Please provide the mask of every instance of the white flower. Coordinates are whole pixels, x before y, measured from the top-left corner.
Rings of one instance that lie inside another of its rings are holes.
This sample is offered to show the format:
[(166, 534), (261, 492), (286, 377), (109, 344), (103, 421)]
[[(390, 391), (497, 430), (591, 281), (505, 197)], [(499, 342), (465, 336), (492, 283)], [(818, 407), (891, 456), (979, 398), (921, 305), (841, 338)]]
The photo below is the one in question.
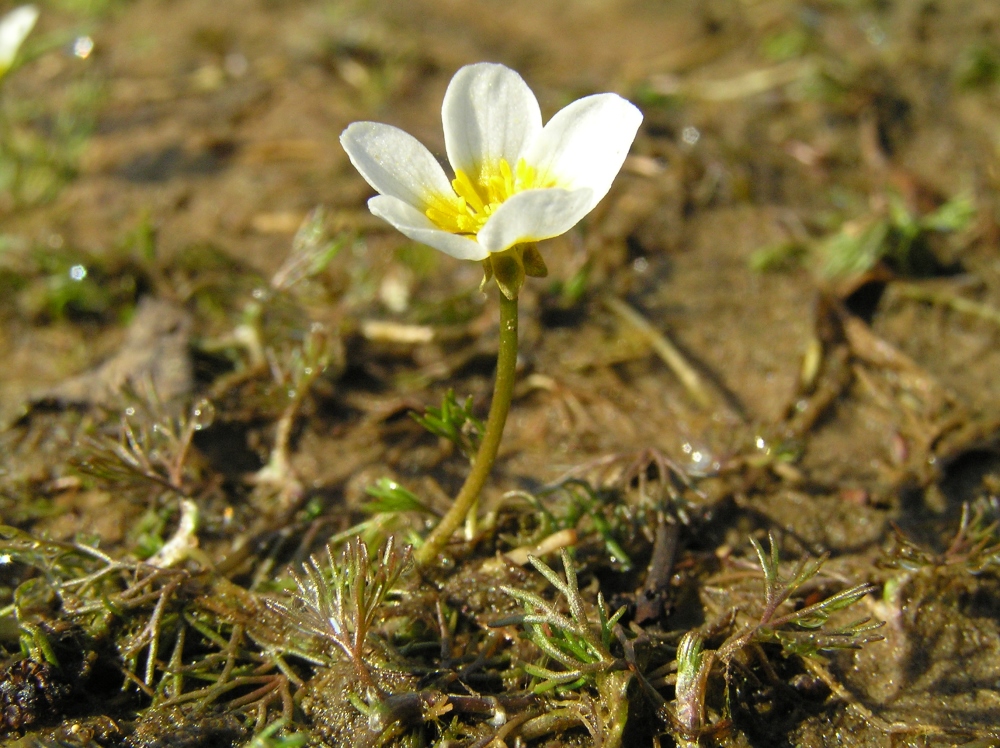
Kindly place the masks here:
[(39, 14), (38, 7), (29, 4), (17, 7), (0, 19), (0, 79), (10, 69), (21, 45), (36, 23)]
[[(442, 112), (446, 150), (455, 178), (451, 181), (430, 151), (409, 134), (392, 126), (371, 122), (355, 122), (344, 131), (340, 140), (354, 166), (379, 194), (368, 201), (369, 210), (410, 238), (460, 259), (482, 260), (515, 247), (560, 235), (573, 227), (606, 195), (626, 156), (643, 117), (637, 107), (613, 93), (592, 95), (575, 101), (557, 113), (544, 127), (536, 98), (518, 73), (500, 64), (481, 63), (460, 68), (451, 81), (444, 97)], [(530, 275), (532, 260), (542, 261), (536, 252), (523, 258)]]

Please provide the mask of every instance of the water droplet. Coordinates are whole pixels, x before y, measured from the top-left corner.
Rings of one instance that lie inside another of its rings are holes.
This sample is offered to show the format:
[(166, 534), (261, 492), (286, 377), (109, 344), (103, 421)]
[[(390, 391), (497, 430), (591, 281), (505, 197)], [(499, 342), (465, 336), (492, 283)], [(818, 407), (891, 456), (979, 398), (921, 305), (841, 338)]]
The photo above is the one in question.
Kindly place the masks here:
[(681, 135), (681, 139), (687, 146), (693, 146), (700, 140), (701, 134), (697, 128), (693, 126), (687, 126), (683, 128)]
[(89, 36), (84, 35), (76, 38), (73, 43), (72, 48), (73, 55), (80, 59), (87, 59), (93, 51), (95, 45), (93, 39)]
[(203, 399), (197, 403), (192, 412), (192, 426), (197, 431), (205, 429), (211, 426), (214, 421), (216, 413), (214, 405), (209, 400)]
[(865, 36), (868, 41), (872, 46), (881, 47), (887, 43), (887, 35), (875, 18), (869, 17), (862, 20), (862, 29)]
[(69, 274), (70, 278), (75, 281), (81, 281), (87, 277), (88, 271), (84, 265), (78, 264), (70, 267)]

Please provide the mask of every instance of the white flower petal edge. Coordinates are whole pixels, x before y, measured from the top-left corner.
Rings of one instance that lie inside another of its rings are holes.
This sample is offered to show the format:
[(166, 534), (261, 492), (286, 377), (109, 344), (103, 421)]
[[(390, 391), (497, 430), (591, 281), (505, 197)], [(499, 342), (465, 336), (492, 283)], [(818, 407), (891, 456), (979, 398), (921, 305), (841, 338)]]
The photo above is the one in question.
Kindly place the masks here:
[(38, 7), (29, 4), (18, 7), (8, 13), (0, 19), (0, 76), (4, 73), (12, 64), (19, 48), (36, 23), (39, 13)]
[(536, 98), (520, 75), (505, 66), (492, 63), (479, 63), (462, 67), (454, 76), (448, 86), (442, 106), (442, 115), (447, 155), (453, 169), (465, 172), (475, 180), (482, 165), (498, 162), (502, 157), (513, 167), (526, 149), (538, 136), (542, 129), (541, 112)]
[(454, 195), (450, 181), (440, 165), (428, 149), (415, 138), (399, 128), (372, 122), (357, 122), (349, 126), (342, 134), (340, 140), (352, 163), (369, 184), (380, 194), (396, 198), (417, 208), (426, 208), (435, 195)]
[(518, 243), (538, 241), (560, 235), (574, 226), (590, 209), (592, 202), (592, 189), (586, 188), (570, 191), (556, 188), (525, 190), (514, 195), (498, 207), (477, 235), (478, 244), (490, 252), (501, 252)]
[(433, 247), (457, 259), (466, 260), (484, 260), (491, 254), (480, 244), (464, 236), (449, 233), (438, 228), (422, 213), (411, 205), (396, 197), (382, 195), (371, 198), (367, 204), (372, 214), (386, 221), (403, 234), (414, 241)]
[(524, 155), (525, 160), (544, 174), (552, 176), (563, 186), (569, 189), (590, 188), (592, 201), (583, 213), (589, 212), (608, 192), (626, 157), (642, 121), (642, 114), (633, 104), (615, 94), (607, 93), (585, 97), (570, 104), (554, 115)]

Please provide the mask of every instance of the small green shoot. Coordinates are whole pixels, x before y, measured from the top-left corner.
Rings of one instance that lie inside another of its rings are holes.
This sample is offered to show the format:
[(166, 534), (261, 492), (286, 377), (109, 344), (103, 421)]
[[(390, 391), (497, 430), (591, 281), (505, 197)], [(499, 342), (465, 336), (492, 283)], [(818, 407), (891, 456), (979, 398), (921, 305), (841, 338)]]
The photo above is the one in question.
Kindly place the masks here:
[(570, 277), (563, 281), (555, 279), (550, 285), (549, 292), (556, 297), (558, 306), (564, 310), (575, 306), (583, 299), (590, 287), (594, 262), (588, 258)]
[(326, 564), (314, 555), (303, 567), (301, 574), (291, 573), (297, 588), (292, 605), (270, 600), (267, 605), (281, 614), (297, 629), (332, 645), (344, 655), (365, 687), (377, 694), (380, 690), (371, 674), (372, 663), (370, 641), (385, 597), (410, 567), (410, 548), (398, 549), (391, 537), (374, 558), (370, 558), (367, 546), (358, 538), (351, 539), (336, 561), (328, 546)]
[(1000, 80), (1000, 50), (996, 46), (979, 42), (971, 44), (965, 48), (959, 56), (954, 72), (954, 80), (959, 89), (972, 90), (988, 90)]
[(759, 643), (772, 640), (779, 642), (786, 653), (804, 656), (831, 649), (858, 649), (866, 644), (884, 638), (871, 632), (884, 625), (865, 617), (841, 627), (825, 628), (832, 614), (851, 606), (875, 588), (872, 584), (862, 583), (810, 605), (779, 615), (778, 611), (785, 602), (820, 570), (826, 558), (812, 559), (804, 558), (796, 565), (789, 576), (782, 576), (779, 569), (780, 557), (775, 539), (772, 535), (769, 539), (770, 551), (766, 553), (763, 547), (754, 537), (750, 539), (760, 562), (765, 582), (765, 605), (758, 623), (719, 649), (724, 657), (731, 651), (746, 645), (741, 641)]
[(826, 278), (836, 278), (856, 276), (869, 270), (890, 251), (887, 241), (890, 236), (891, 225), (887, 219), (880, 218), (867, 222), (846, 222), (840, 231), (821, 240), (813, 247), (819, 267), (819, 274)]
[(959, 526), (945, 551), (938, 554), (911, 541), (897, 528), (895, 532), (895, 545), (883, 561), (884, 566), (914, 572), (922, 569), (950, 567), (963, 569), (972, 574), (979, 574), (991, 568), (1000, 568), (1000, 502), (993, 498), (963, 504)]
[[(803, 558), (786, 574), (782, 574), (780, 556), (775, 538), (770, 535), (768, 551), (756, 539), (750, 538), (764, 576), (763, 609), (732, 634), (715, 650), (704, 649), (705, 637), (700, 631), (689, 631), (680, 641), (676, 662), (675, 697), (672, 712), (667, 715), (678, 744), (686, 748), (698, 746), (700, 737), (717, 729), (721, 723), (709, 725), (706, 720), (706, 700), (710, 691), (708, 682), (720, 665), (728, 687), (732, 665), (742, 666), (746, 653), (752, 653), (757, 660), (767, 662), (763, 644), (778, 644), (785, 656), (812, 657), (823, 651), (839, 649), (856, 649), (884, 638), (874, 632), (885, 624), (866, 617), (843, 625), (828, 625), (833, 614), (848, 608), (875, 589), (874, 585), (861, 583), (814, 603), (797, 608), (789, 602), (819, 571), (826, 559)], [(736, 620), (745, 614), (738, 608), (728, 612), (727, 619)]]
[(802, 243), (792, 240), (785, 240), (761, 247), (752, 253), (749, 259), (749, 265), (752, 270), (758, 272), (767, 272), (789, 270), (802, 262), (807, 253), (807, 249)]
[(302, 748), (308, 741), (309, 735), (304, 732), (282, 733), (288, 726), (289, 721), (284, 719), (277, 719), (255, 735), (249, 742), (245, 744), (244, 748)]
[[(633, 675), (626, 660), (615, 656), (610, 645), (621, 635), (617, 623), (627, 609), (623, 607), (610, 615), (602, 594), (597, 595), (596, 618), (589, 612), (579, 589), (576, 570), (568, 551), (563, 549), (561, 554), (565, 579), (537, 557), (529, 557), (529, 562), (558, 592), (569, 610), (569, 616), (562, 612), (557, 605), (530, 591), (503, 585), (501, 589), (524, 606), (525, 613), (493, 622), (490, 626), (521, 625), (530, 641), (536, 645), (543, 655), (543, 664), (526, 663), (523, 667), (526, 673), (535, 679), (534, 693), (543, 694), (551, 691), (572, 692), (587, 687), (595, 687), (600, 697), (599, 703), (579, 715), (580, 721), (601, 745), (619, 746), (628, 713), (626, 692)], [(583, 700), (574, 699), (572, 703), (579, 705)]]
[(861, 218), (843, 223), (839, 230), (811, 242), (789, 241), (763, 247), (752, 254), (749, 260), (750, 267), (759, 272), (787, 269), (798, 263), (811, 264), (820, 277), (835, 280), (860, 276), (875, 267), (881, 260), (886, 260), (901, 273), (909, 275), (924, 272), (930, 260), (926, 243), (932, 234), (958, 233), (968, 228), (976, 218), (977, 209), (971, 194), (959, 193), (931, 212), (923, 215), (914, 214), (899, 194), (889, 191), (885, 195), (883, 208)]
[(331, 239), (327, 234), (325, 223), (325, 209), (321, 206), (316, 206), (307, 216), (294, 236), (291, 249), (283, 264), (271, 279), (271, 287), (277, 291), (287, 291), (302, 281), (316, 276), (326, 270), (330, 263), (343, 249), (355, 240), (352, 234), (342, 233)]
[(465, 456), (471, 460), (478, 448), (485, 428), (484, 423), (473, 414), (472, 404), (473, 400), (469, 395), (461, 405), (457, 400), (454, 391), (449, 389), (444, 397), (440, 408), (428, 406), (423, 416), (411, 412), (411, 417), (429, 432), (450, 442)]
[(683, 748), (698, 746), (697, 737), (705, 730), (704, 697), (714, 658), (715, 652), (704, 653), (704, 638), (696, 631), (686, 632), (679, 643), (676, 658), (675, 710), (674, 717), (680, 729), (677, 737), (679, 745)]
[(112, 484), (134, 485), (138, 482), (161, 487), (186, 496), (196, 481), (188, 464), (194, 434), (212, 425), (215, 415), (214, 407), (209, 400), (200, 400), (182, 415), (173, 415), (153, 394), (147, 401), (135, 397), (123, 410), (120, 421), (120, 431), (117, 440), (105, 437), (89, 440), (88, 453), (74, 463), (78, 470)]
[(811, 40), (810, 34), (802, 27), (790, 28), (766, 37), (761, 44), (761, 53), (772, 62), (782, 62), (800, 57), (807, 51)]
[(929, 214), (919, 220), (918, 225), (921, 230), (944, 232), (957, 232), (962, 231), (969, 227), (975, 219), (977, 214), (977, 209), (972, 195), (968, 193), (960, 193), (946, 202)]
[(601, 537), (606, 553), (620, 571), (629, 571), (635, 565), (619, 540), (623, 533), (624, 519), (619, 511), (620, 507), (609, 500), (610, 496), (596, 490), (586, 481), (570, 478), (535, 493), (520, 491), (509, 492), (505, 497), (527, 501), (535, 510), (537, 524), (530, 534), (506, 539), (514, 545), (535, 545), (544, 538), (560, 530), (575, 529), (582, 535), (594, 531)]
[[(3, 285), (9, 289), (9, 300), (31, 317), (46, 321), (69, 319), (109, 320), (126, 318), (134, 308), (138, 288), (146, 282), (145, 272), (134, 263), (126, 259), (119, 261), (109, 258), (102, 258), (70, 246), (53, 246), (43, 244), (21, 249), (8, 246), (0, 248), (0, 272), (4, 277)], [(52, 241), (58, 245), (63, 239), (59, 238)]]
[(267, 464), (255, 474), (255, 481), (260, 486), (276, 490), (279, 497), (279, 506), (285, 508), (295, 505), (303, 495), (303, 489), (292, 467), (290, 457), (292, 436), (295, 424), (312, 386), (326, 371), (330, 364), (332, 343), (329, 332), (323, 325), (316, 323), (311, 327), (302, 340), (287, 347), (280, 354), (269, 348), (265, 350), (264, 355), (270, 365), (276, 400), (284, 405), (276, 425), (274, 441)]
[(431, 514), (433, 513), (414, 493), (398, 483), (386, 477), (382, 477), (376, 481), (375, 485), (366, 487), (364, 491), (374, 499), (364, 504), (363, 509), (368, 513), (373, 514), (406, 512), (413, 511)]

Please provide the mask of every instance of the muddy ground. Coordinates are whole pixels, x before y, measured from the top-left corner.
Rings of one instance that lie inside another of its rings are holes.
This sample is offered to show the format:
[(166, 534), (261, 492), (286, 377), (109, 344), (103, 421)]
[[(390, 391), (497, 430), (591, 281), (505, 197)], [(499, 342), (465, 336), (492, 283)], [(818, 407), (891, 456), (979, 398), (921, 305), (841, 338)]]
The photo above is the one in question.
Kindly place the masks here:
[[(377, 0), (50, 0), (0, 94), (0, 519), (0, 735), (17, 745), (186, 746), (191, 745), (581, 745), (634, 741), (641, 745), (984, 746), (1000, 742), (1000, 329), (1000, 5), (973, 0), (709, 0)], [(407, 414), (439, 406), (449, 389), (485, 418), (497, 347), (497, 290), (478, 291), (482, 269), (413, 245), (366, 212), (370, 189), (351, 167), (337, 137), (354, 120), (391, 122), (443, 154), (440, 98), (458, 66), (485, 59), (517, 68), (538, 96), (545, 118), (580, 95), (614, 90), (642, 107), (645, 122), (611, 194), (575, 231), (541, 245), (551, 275), (522, 291), (519, 379), (500, 458), (482, 501), (480, 527), (454, 540), (443, 567), (406, 573), (379, 616), (365, 656), (378, 673), (368, 685), (324, 639), (296, 629), (289, 573), (331, 541), (335, 556), (350, 536), (418, 544), (469, 466), (452, 442), (430, 435)], [(529, 641), (519, 607), (498, 585), (530, 589), (568, 610), (541, 575), (501, 555), (561, 531), (575, 531), (574, 565), (593, 621), (598, 591), (625, 614), (608, 647), (616, 665), (546, 691), (524, 663), (565, 670)], [(763, 579), (750, 537), (766, 547), (772, 534), (786, 578), (798, 558), (830, 558), (781, 608), (798, 610), (859, 584), (858, 600), (822, 625), (830, 636), (815, 647), (762, 626)], [(677, 685), (677, 648), (692, 630), (718, 658), (698, 687)], [(405, 486), (428, 512), (366, 507), (380, 478)], [(175, 553), (183, 498), (198, 510), (197, 532)], [(608, 704), (614, 677), (626, 678), (627, 723)], [(366, 706), (390, 704), (387, 718), (360, 717)], [(296, 233), (318, 205), (312, 238)], [(833, 630), (864, 617), (883, 627)]]

